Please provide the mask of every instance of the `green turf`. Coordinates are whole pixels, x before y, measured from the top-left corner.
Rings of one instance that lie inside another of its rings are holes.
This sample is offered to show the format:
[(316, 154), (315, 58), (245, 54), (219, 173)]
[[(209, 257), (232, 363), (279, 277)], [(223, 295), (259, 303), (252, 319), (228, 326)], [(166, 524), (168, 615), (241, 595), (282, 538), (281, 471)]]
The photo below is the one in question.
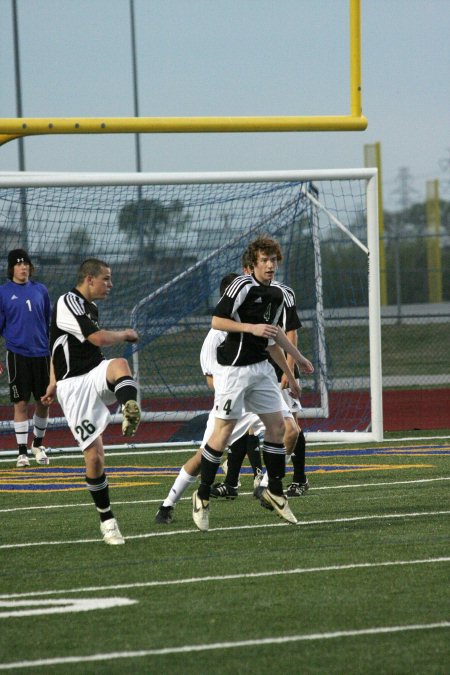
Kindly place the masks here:
[[(289, 526), (261, 507), (251, 495), (252, 477), (245, 473), (237, 501), (212, 502), (210, 532), (200, 534), (192, 523), (189, 499), (181, 501), (171, 526), (155, 525), (154, 512), (173, 481), (173, 475), (109, 476), (114, 510), (128, 543), (120, 547), (108, 547), (101, 542), (97, 516), (85, 490), (69, 492), (0, 492), (1, 602), (27, 598), (37, 600), (122, 597), (138, 601), (133, 605), (79, 613), (3, 618), (0, 628), (1, 664), (56, 658), (80, 657), (103, 653), (120, 653), (167, 649), (169, 653), (32, 667), (23, 666), (11, 672), (80, 673), (261, 673), (447, 673), (449, 660), (449, 627), (417, 628), (450, 620), (449, 573), (449, 441), (384, 442), (382, 448), (392, 448), (388, 454), (345, 455), (347, 448), (311, 446), (307, 455), (311, 488), (305, 497), (290, 500), (301, 525)], [(179, 467), (189, 454), (109, 454), (109, 467)], [(23, 475), (9, 463), (1, 462), (2, 484)], [(170, 653), (175, 647), (223, 643), (219, 649)], [(80, 466), (80, 460), (57, 457), (50, 466)], [(352, 632), (387, 627), (386, 633), (363, 635)], [(415, 630), (391, 632), (395, 626), (416, 626)], [(237, 646), (238, 642), (265, 640), (269, 643)], [(347, 630), (353, 634), (334, 636)]]

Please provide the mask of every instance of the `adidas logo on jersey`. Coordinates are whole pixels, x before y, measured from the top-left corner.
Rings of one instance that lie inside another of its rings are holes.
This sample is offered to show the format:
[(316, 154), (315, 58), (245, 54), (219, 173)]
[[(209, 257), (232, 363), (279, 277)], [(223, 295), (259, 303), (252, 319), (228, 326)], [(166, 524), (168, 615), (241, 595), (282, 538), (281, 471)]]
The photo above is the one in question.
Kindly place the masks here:
[(255, 300), (255, 304), (258, 303), (262, 303), (262, 299), (263, 298), (259, 297)]
[(11, 297), (11, 301), (12, 300), (18, 299), (18, 295), (17, 297), (14, 293)]

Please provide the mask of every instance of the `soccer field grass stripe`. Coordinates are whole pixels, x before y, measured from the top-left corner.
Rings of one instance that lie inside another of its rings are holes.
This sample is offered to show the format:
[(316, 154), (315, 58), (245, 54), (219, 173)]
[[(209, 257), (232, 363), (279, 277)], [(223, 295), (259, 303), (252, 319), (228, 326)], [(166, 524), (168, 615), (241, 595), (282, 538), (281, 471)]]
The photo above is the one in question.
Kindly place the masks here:
[(423, 559), (386, 561), (357, 563), (282, 570), (272, 570), (260, 572), (250, 572), (246, 573), (196, 577), (144, 582), (83, 587), (64, 589), (7, 594), (0, 595), (0, 600), (6, 600), (71, 594), (72, 593), (93, 593), (109, 591), (128, 590), (143, 588), (159, 587), (212, 582), (217, 582), (264, 578), (277, 576), (335, 572), (386, 567), (423, 565), (429, 565), (450, 562), (450, 557), (438, 557)]
[(0, 670), (23, 668), (32, 668), (42, 666), (96, 662), (145, 657), (209, 651), (217, 650), (247, 648), (257, 646), (262, 647), (268, 645), (292, 643), (306, 641), (317, 641), (373, 635), (399, 633), (409, 631), (436, 630), (450, 628), (450, 621), (445, 620), (431, 623), (387, 626), (378, 626), (361, 629), (333, 631), (329, 632), (267, 637), (266, 638), (235, 641), (219, 642), (207, 644), (192, 644), (175, 647), (168, 647), (157, 649), (143, 649), (132, 651), (101, 653), (84, 656), (80, 655), (57, 658), (42, 659), (0, 664)]
[[(405, 513), (392, 513), (390, 514), (359, 516), (331, 519), (318, 519), (307, 521), (303, 521), (299, 520), (295, 526), (285, 522), (281, 522), (225, 527), (210, 528), (207, 534), (235, 531), (263, 529), (277, 527), (289, 527), (293, 532), (298, 528), (316, 525), (344, 524), (354, 522), (408, 518), (432, 517), (450, 514), (450, 510), (442, 511), (429, 511)], [(103, 545), (102, 539), (86, 539), (51, 541), (29, 542), (10, 544), (4, 544), (0, 545), (0, 550), (13, 549), (43, 546), (64, 546), (74, 544), (87, 544), (95, 543)], [(152, 532), (125, 536), (128, 541), (141, 539), (179, 536), (186, 535), (209, 536), (201, 533), (195, 528), (190, 529)]]
[[(450, 481), (450, 476), (439, 476), (439, 477), (420, 479), (396, 481), (388, 481), (365, 483), (358, 483), (339, 485), (311, 486), (308, 492), (308, 494), (318, 491), (337, 490), (359, 488), (371, 488), (375, 489), (388, 486), (420, 484), (446, 481)], [(92, 508), (92, 501), (82, 503), (60, 504), (49, 505), (23, 506), (0, 509), (0, 513), (8, 513), (24, 511), (60, 509), (87, 507)], [(122, 501), (114, 500), (114, 506), (126, 505), (149, 504), (161, 504), (161, 498), (154, 498), (143, 500), (130, 500)], [(252, 496), (254, 492), (240, 492), (240, 497)], [(180, 501), (191, 501), (191, 496), (183, 497)]]
[[(371, 483), (358, 483), (339, 485), (311, 486), (308, 492), (309, 495), (315, 492), (333, 490), (342, 490), (358, 488), (370, 488), (376, 490), (380, 487), (387, 487), (401, 485), (406, 485), (423, 484), (446, 481), (450, 481), (450, 476), (442, 476), (438, 477), (410, 480), (392, 481), (386, 481)], [(17, 512), (42, 511), (63, 509), (92, 508), (92, 501), (80, 503), (31, 505), (27, 506), (13, 507), (0, 509), (0, 514), (5, 514)], [(114, 506), (127, 506), (147, 504), (149, 505), (161, 503), (161, 498), (152, 498), (154, 499), (134, 500), (114, 500)], [(245, 497), (252, 496), (254, 492), (240, 492), (240, 497)], [(191, 501), (191, 496), (186, 497), (182, 497), (180, 501)]]
[[(24, 483), (18, 479), (3, 481), (0, 474), (0, 493), (25, 493), (66, 492), (80, 492), (86, 489), (85, 483), (66, 483), (67, 478), (62, 478), (60, 483), (45, 483), (44, 478), (33, 478), (33, 482)], [(431, 464), (400, 465), (384, 464), (375, 464), (371, 465), (343, 465), (313, 466), (307, 467), (307, 473), (316, 474), (358, 472), (392, 471), (434, 468)], [(450, 480), (450, 477), (438, 477), (431, 479), (418, 479), (414, 481), (396, 481), (380, 483), (362, 484), (352, 484), (340, 486), (330, 486), (314, 487), (309, 489), (316, 490), (339, 489), (358, 487), (373, 487), (377, 485), (393, 485), (411, 482), (423, 482), (441, 480)], [(112, 477), (110, 484), (111, 488), (116, 489), (157, 486), (162, 483), (152, 480), (145, 480), (121, 481), (117, 475)], [(252, 493), (240, 492), (242, 497)], [(160, 476), (168, 475), (161, 472)], [(152, 500), (156, 503), (161, 500)], [(293, 471), (289, 471), (287, 477)], [(22, 507), (26, 509), (34, 507)], [(0, 509), (0, 513), (6, 511)], [(114, 502), (118, 504), (123, 502)]]

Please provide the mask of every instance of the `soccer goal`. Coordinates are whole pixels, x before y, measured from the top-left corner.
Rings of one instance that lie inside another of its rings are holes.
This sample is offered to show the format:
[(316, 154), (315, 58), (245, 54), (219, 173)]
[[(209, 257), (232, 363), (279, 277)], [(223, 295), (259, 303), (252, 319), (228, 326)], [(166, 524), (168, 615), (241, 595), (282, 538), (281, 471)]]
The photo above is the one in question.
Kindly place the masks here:
[[(315, 374), (302, 379), (303, 427), (309, 440), (361, 441), (382, 439), (382, 411), (378, 243), (377, 175), (374, 169), (353, 170), (146, 174), (0, 173), (0, 251), (5, 262), (8, 249), (20, 246), (28, 250), (36, 269), (35, 277), (47, 285), (52, 301), (75, 285), (78, 264), (87, 257), (98, 257), (110, 263), (114, 287), (108, 300), (99, 306), (102, 327), (115, 329), (133, 326), (141, 335), (138, 345), (106, 350), (105, 356), (127, 356), (139, 381), (143, 416), (137, 443), (169, 443), (199, 440), (198, 424), (213, 404), (200, 369), (199, 351), (210, 324), (221, 278), (229, 272), (241, 272), (241, 256), (249, 241), (264, 233), (279, 240), (284, 256), (276, 278), (295, 290), (300, 319), (299, 348), (315, 365)], [(50, 426), (53, 446), (74, 445), (56, 405)], [(12, 431), (6, 380), (1, 386), (0, 431), (4, 436)], [(113, 408), (110, 428), (105, 437), (106, 443), (120, 442), (119, 415)]]

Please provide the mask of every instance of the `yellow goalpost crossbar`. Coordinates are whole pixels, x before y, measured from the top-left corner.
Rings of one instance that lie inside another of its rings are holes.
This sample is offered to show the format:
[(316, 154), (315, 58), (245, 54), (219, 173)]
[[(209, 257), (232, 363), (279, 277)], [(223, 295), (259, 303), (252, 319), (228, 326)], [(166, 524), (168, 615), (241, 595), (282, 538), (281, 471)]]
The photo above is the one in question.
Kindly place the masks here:
[(350, 115), (310, 116), (253, 116), (203, 117), (117, 117), (91, 118), (87, 117), (41, 118), (0, 118), (0, 145), (23, 136), (51, 134), (90, 134), (113, 133), (196, 133), (219, 132), (281, 132), (304, 131), (364, 131), (367, 127), (367, 119), (362, 115), (361, 94), (361, 57), (360, 0), (349, 0), (350, 10)]

